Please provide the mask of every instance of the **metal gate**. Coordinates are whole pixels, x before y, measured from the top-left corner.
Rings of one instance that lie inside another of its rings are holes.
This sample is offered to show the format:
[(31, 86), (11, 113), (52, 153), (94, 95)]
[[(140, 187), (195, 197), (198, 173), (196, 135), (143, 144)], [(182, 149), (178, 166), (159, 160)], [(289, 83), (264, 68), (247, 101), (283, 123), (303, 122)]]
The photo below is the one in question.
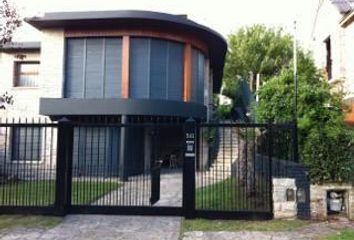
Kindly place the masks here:
[[(62, 215), (70, 213), (177, 215), (192, 218), (196, 217), (250, 219), (269, 219), (273, 217), (272, 188), (272, 177), (275, 171), (279, 171), (275, 164), (284, 161), (291, 161), (295, 159), (293, 136), (295, 129), (293, 125), (252, 124), (238, 123), (198, 123), (191, 119), (184, 122), (133, 122), (127, 123), (107, 122), (76, 122), (63, 119), (57, 123), (0, 123), (0, 153), (1, 173), (0, 194), (0, 213), (29, 212)], [(42, 164), (32, 164), (36, 161)]]

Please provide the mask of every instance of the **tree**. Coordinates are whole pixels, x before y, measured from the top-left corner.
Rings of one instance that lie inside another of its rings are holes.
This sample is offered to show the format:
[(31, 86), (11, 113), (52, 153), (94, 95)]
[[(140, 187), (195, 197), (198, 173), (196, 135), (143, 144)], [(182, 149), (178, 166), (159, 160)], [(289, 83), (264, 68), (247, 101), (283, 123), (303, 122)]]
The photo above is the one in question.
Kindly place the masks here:
[(238, 79), (248, 79), (251, 71), (255, 77), (257, 73), (262, 75), (262, 80), (265, 81), (275, 75), (279, 74), (281, 70), (284, 66), (288, 66), (292, 58), (292, 39), (290, 35), (284, 33), (281, 28), (276, 29), (268, 28), (263, 25), (254, 25), (254, 26), (243, 28), (234, 34), (228, 36), (229, 49), (226, 58), (224, 74), (224, 87), (223, 94), (235, 100), (238, 86)]
[(0, 46), (11, 41), (14, 32), (21, 24), (21, 20), (17, 10), (12, 4), (10, 4), (8, 0), (1, 0), (0, 7)]
[[(308, 167), (311, 181), (316, 183), (331, 182), (345, 182), (351, 180), (354, 168), (354, 137), (353, 130), (349, 129), (344, 123), (344, 112), (345, 108), (342, 100), (344, 96), (340, 93), (331, 93), (330, 85), (322, 78), (322, 74), (317, 70), (311, 57), (300, 51), (298, 73), (299, 71), (298, 114), (299, 146), (300, 160)], [(293, 72), (291, 68), (286, 67), (281, 70), (280, 74), (268, 80), (266, 84), (262, 86), (258, 92), (261, 100), (255, 108), (258, 121), (278, 123), (291, 121), (293, 118), (294, 94), (294, 89)]]

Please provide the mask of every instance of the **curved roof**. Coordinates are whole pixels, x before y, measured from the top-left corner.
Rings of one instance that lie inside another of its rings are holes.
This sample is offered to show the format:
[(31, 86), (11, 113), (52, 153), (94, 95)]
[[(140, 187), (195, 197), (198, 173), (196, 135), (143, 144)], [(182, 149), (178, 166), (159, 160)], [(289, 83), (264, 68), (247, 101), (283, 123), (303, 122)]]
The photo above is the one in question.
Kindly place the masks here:
[(210, 61), (214, 76), (214, 91), (218, 91), (220, 90), (223, 72), (225, 56), (227, 49), (227, 44), (224, 38), (217, 32), (207, 27), (190, 20), (184, 15), (175, 15), (157, 12), (128, 10), (122, 10), (118, 11), (103, 11), (81, 12), (59, 12), (47, 13), (43, 16), (39, 17), (26, 18), (25, 21), (40, 30), (48, 28), (66, 28), (97, 29), (99, 28), (104, 29), (111, 28), (116, 26), (154, 28), (182, 31), (191, 35), (198, 37), (208, 45), (210, 56)]

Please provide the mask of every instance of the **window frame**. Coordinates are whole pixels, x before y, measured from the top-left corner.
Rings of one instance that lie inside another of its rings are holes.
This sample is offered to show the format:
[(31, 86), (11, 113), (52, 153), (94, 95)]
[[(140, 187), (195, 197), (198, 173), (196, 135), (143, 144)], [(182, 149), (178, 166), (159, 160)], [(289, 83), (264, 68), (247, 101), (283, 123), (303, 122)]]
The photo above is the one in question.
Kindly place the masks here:
[[(19, 85), (19, 79), (21, 72), (20, 67), (21, 65), (32, 64), (37, 64), (39, 68), (40, 63), (40, 61), (36, 61), (34, 60), (32, 61), (14, 61), (14, 62), (13, 87), (16, 88), (39, 88), (39, 80), (37, 80), (36, 86), (29, 86)], [(39, 69), (37, 73), (26, 74), (33, 76), (33, 75), (37, 76), (38, 79), (39, 75)]]
[(329, 81), (333, 79), (333, 67), (332, 50), (332, 41), (331, 36), (328, 36), (324, 41), (326, 52), (326, 65), (325, 67), (327, 76), (327, 80)]

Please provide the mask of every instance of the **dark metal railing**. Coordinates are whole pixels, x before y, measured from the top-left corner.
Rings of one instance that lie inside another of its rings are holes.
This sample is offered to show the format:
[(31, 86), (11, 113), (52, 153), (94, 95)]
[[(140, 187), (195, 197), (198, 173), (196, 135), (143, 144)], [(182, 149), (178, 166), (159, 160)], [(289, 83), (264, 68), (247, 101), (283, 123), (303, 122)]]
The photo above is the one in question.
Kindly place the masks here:
[[(212, 212), (234, 213), (271, 213), (273, 208), (272, 197), (272, 177), (286, 177), (288, 170), (294, 162), (294, 153), (293, 142), (294, 126), (289, 124), (264, 124), (242, 123), (220, 123), (212, 124), (207, 123), (199, 125), (199, 146), (197, 159), (195, 199), (195, 203), (196, 211), (203, 212), (202, 216), (210, 216)], [(218, 142), (217, 154), (212, 155), (209, 149), (215, 147), (215, 142)], [(245, 218), (245, 214), (241, 214), (241, 218)]]
[(54, 205), (55, 195), (56, 165), (56, 140), (57, 128), (56, 124), (42, 119), (3, 119), (0, 123), (0, 206), (25, 207), (46, 207)]
[(137, 116), (128, 118), (118, 117), (73, 117), (55, 122), (44, 120), (0, 120), (0, 213), (21, 212), (24, 208), (29, 212), (56, 214), (77, 213), (129, 213), (152, 214), (174, 214), (195, 217), (225, 216), (246, 218), (252, 216), (270, 218), (272, 211), (272, 176), (286, 176), (289, 167), (294, 160), (293, 141), (293, 125), (281, 124), (222, 123), (203, 123), (172, 117), (162, 117)]

